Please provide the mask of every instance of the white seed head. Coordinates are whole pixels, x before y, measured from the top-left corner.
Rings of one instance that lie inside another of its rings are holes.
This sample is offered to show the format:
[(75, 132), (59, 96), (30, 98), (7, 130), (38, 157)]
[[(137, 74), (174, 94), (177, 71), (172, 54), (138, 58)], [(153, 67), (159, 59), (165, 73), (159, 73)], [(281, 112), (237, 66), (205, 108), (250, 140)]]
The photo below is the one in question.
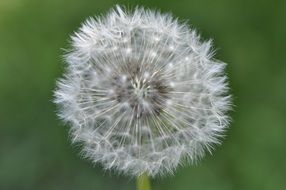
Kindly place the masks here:
[(72, 37), (72, 47), (65, 57), (67, 63), (65, 76), (58, 81), (55, 93), (55, 101), (60, 107), (59, 116), (71, 126), (71, 135), (73, 142), (78, 142), (82, 144), (84, 156), (90, 159), (95, 163), (100, 163), (107, 169), (113, 169), (126, 174), (136, 176), (145, 172), (151, 176), (167, 173), (172, 173), (177, 166), (187, 161), (193, 162), (204, 155), (205, 150), (211, 151), (214, 144), (219, 143), (218, 139), (228, 124), (228, 117), (226, 113), (230, 107), (230, 97), (227, 93), (228, 89), (224, 73), (225, 63), (212, 59), (211, 42), (201, 42), (199, 36), (185, 24), (180, 23), (169, 14), (165, 14), (137, 7), (132, 13), (118, 6), (104, 17), (89, 18)]

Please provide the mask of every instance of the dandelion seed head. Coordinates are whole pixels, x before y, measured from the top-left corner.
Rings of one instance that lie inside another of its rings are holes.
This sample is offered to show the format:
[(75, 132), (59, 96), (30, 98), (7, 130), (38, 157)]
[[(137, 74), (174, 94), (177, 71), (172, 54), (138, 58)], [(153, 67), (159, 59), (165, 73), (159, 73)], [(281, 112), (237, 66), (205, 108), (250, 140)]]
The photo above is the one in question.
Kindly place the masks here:
[(225, 64), (213, 58), (210, 41), (202, 42), (195, 30), (189, 28), (186, 24), (180, 23), (169, 14), (163, 14), (159, 12), (142, 8), (137, 8), (133, 11), (126, 11), (123, 7), (118, 6), (103, 17), (89, 18), (72, 37), (71, 50), (65, 55), (66, 65), (65, 76), (58, 81), (54, 102), (60, 106), (59, 116), (70, 125), (71, 136), (74, 143), (81, 143), (83, 148), (83, 155), (95, 163), (100, 163), (107, 169), (113, 169), (126, 174), (136, 176), (145, 173), (154, 176), (172, 172), (185, 161), (194, 162), (205, 155), (205, 151), (211, 151), (228, 125), (229, 118), (226, 113), (230, 107), (230, 97), (228, 93), (227, 79), (224, 73)]

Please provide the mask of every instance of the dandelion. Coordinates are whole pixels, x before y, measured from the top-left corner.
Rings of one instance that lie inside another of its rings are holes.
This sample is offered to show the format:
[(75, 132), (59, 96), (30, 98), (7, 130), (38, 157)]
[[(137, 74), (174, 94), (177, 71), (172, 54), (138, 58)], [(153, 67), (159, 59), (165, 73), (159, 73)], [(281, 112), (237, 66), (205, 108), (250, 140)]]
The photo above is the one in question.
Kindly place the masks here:
[(225, 63), (213, 59), (213, 54), (211, 41), (202, 42), (199, 36), (194, 29), (190, 29), (185, 23), (181, 23), (170, 15), (142, 8), (137, 8), (133, 11), (127, 11), (121, 7), (117, 6), (104, 17), (89, 18), (71, 38), (71, 50), (64, 56), (67, 64), (64, 77), (58, 81), (55, 93), (55, 101), (60, 107), (59, 116), (70, 125), (70, 131), (73, 143), (81, 143), (83, 155), (95, 163), (100, 163), (106, 169), (113, 169), (125, 174), (138, 177), (142, 174), (153, 176), (173, 173), (176, 168), (183, 163), (194, 162), (203, 157), (206, 151), (211, 152), (215, 144), (219, 143), (219, 139), (228, 125), (229, 118), (226, 114), (230, 107), (230, 98), (226, 78), (224, 74)]

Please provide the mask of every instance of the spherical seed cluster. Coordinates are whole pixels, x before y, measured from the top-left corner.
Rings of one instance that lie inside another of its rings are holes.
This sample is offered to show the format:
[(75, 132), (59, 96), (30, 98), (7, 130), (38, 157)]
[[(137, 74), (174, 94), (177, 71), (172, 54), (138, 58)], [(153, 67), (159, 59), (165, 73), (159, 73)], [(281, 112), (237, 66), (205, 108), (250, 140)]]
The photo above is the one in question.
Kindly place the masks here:
[(227, 113), (230, 103), (230, 98), (227, 94), (227, 88), (226, 77), (223, 72), (225, 64), (216, 60), (212, 59), (211, 42), (202, 42), (194, 30), (190, 30), (186, 25), (180, 23), (169, 15), (137, 7), (133, 12), (128, 12), (118, 6), (104, 17), (88, 19), (72, 38), (72, 50), (66, 54), (67, 67), (65, 77), (58, 81), (57, 88), (55, 92), (55, 101), (60, 107), (59, 116), (71, 125), (71, 135), (74, 142), (80, 142), (83, 146), (83, 154), (95, 163), (100, 163), (107, 169), (115, 169), (123, 173), (136, 176), (145, 172), (151, 176), (167, 173), (172, 173), (177, 166), (185, 161), (194, 161), (204, 155), (204, 150), (211, 151), (212, 145), (218, 143), (218, 140), (228, 123)]

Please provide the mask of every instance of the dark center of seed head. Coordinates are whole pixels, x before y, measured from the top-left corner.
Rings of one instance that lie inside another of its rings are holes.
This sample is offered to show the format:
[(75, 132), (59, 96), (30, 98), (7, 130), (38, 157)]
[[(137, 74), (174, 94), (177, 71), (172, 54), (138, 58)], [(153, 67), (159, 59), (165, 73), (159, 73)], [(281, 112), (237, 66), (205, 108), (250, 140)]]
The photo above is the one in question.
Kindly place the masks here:
[(131, 110), (139, 117), (147, 117), (152, 114), (159, 114), (165, 106), (166, 102), (169, 98), (169, 92), (171, 91), (171, 87), (166, 84), (166, 83), (158, 73), (153, 74), (145, 73), (140, 73), (136, 68), (135, 72), (126, 73), (122, 73), (120, 77), (117, 76), (113, 78), (114, 82), (113, 83), (115, 91), (115, 95), (114, 97), (117, 101), (123, 105), (128, 105), (121, 109), (125, 112), (127, 108)]

